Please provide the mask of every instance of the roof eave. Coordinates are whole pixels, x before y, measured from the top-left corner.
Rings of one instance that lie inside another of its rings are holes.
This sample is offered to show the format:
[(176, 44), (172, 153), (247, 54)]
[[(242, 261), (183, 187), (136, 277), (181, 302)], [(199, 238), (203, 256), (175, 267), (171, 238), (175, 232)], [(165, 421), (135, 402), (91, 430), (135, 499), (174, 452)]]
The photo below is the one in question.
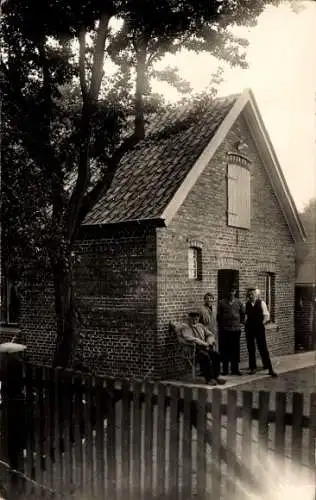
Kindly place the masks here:
[(86, 223), (81, 225), (78, 235), (78, 240), (94, 238), (96, 239), (105, 237), (109, 231), (113, 231), (120, 228), (131, 227), (131, 226), (140, 228), (145, 226), (149, 227), (149, 225), (152, 227), (165, 227), (165, 221), (161, 217), (152, 218), (132, 219), (115, 222), (101, 223)]
[(314, 282), (313, 280), (308, 281), (304, 281), (296, 280), (295, 285), (295, 286), (299, 286), (304, 287), (309, 286), (315, 288), (316, 288), (316, 278)]

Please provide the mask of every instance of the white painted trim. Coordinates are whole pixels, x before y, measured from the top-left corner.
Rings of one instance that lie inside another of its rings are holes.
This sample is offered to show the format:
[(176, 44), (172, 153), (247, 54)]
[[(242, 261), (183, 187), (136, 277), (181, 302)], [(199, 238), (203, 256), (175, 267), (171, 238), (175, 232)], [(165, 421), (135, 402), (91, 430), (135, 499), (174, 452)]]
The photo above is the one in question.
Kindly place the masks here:
[(164, 210), (161, 217), (165, 220), (165, 224), (169, 225), (178, 210), (183, 203), (188, 194), (195, 184), (199, 177), (206, 167), (220, 145), (221, 145), (231, 128), (249, 100), (250, 94), (248, 88), (239, 97), (217, 130), (213, 137), (191, 169), (169, 203)]
[(294, 201), (290, 192), (285, 178), (268, 133), (266, 129), (256, 102), (251, 90), (250, 93), (249, 105), (245, 108), (244, 113), (246, 121), (265, 167), (269, 176), (274, 192), (293, 238), (295, 242), (300, 242), (306, 240), (306, 235), (298, 214)]

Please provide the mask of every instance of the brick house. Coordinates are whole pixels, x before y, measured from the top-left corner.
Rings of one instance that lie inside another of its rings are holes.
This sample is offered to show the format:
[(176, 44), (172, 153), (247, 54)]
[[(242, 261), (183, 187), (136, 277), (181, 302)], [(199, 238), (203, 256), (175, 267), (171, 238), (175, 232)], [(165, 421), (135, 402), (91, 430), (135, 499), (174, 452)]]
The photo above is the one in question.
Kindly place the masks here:
[[(247, 288), (254, 284), (259, 286), (270, 309), (272, 322), (267, 329), (267, 337), (272, 354), (294, 353), (295, 244), (304, 240), (304, 231), (251, 90), (247, 90), (239, 95), (216, 99), (209, 108), (193, 116), (187, 108), (151, 123), (146, 139), (124, 157), (107, 196), (98, 203), (86, 219), (77, 243), (76, 289), (84, 324), (83, 356), (89, 365), (109, 374), (128, 376), (168, 377), (176, 375), (179, 369), (175, 359), (175, 345), (168, 329), (168, 322), (185, 319), (189, 305), (202, 302), (204, 293), (211, 290), (220, 299), (228, 282), (238, 283), (240, 297), (245, 298)], [(49, 361), (54, 341), (54, 323), (53, 306), (47, 283), (38, 283), (21, 308), (21, 335), (35, 361)], [(242, 355), (246, 354), (243, 338)]]

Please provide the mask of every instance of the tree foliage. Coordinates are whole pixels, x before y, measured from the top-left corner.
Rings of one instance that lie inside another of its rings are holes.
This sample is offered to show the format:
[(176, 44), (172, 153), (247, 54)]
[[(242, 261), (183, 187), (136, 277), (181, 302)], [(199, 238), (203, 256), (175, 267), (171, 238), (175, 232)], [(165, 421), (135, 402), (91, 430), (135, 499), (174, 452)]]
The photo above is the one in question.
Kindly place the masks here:
[(316, 237), (316, 198), (312, 198), (308, 203), (304, 209), (301, 215), (302, 220), (306, 230), (308, 236), (312, 237)]
[(172, 67), (159, 71), (155, 65), (168, 53), (173, 54), (184, 48), (195, 51), (206, 51), (233, 65), (246, 66), (245, 51), (246, 41), (234, 36), (231, 28), (235, 25), (253, 25), (266, 4), (265, 0), (85, 0), (7, 0), (2, 2), (1, 69), (3, 100), (2, 148), (3, 196), (2, 207), (4, 259), (8, 262), (24, 262), (36, 259), (43, 267), (48, 266), (54, 280), (57, 335), (55, 363), (66, 367), (76, 346), (77, 328), (72, 273), (72, 249), (80, 225), (91, 208), (108, 190), (123, 155), (145, 137), (148, 114), (163, 105), (163, 100), (152, 92), (152, 78), (159, 78), (175, 86), (184, 94), (191, 90)]
[(302, 221), (305, 229), (307, 238), (305, 243), (298, 245), (297, 250), (297, 261), (298, 265), (302, 263), (306, 258), (310, 261), (316, 262), (316, 198), (312, 198), (309, 202), (304, 209), (300, 215)]

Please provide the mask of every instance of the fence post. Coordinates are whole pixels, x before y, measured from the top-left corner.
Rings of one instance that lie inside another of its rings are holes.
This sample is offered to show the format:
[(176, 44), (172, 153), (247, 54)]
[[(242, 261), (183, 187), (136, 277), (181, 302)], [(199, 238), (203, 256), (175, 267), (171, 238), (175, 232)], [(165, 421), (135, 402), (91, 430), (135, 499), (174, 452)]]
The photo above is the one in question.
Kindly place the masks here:
[(197, 435), (197, 496), (199, 500), (205, 500), (207, 497), (206, 487), (207, 485), (206, 477), (207, 479), (207, 457), (206, 453), (207, 449), (205, 435), (206, 437), (207, 421), (207, 412), (206, 408), (207, 398), (207, 389), (198, 389), (197, 402), (197, 406), (198, 410), (197, 415), (197, 426), (196, 424)]
[(6, 385), (7, 376), (6, 378), (7, 366), (7, 359), (3, 356), (1, 360), (1, 440), (0, 444), (1, 476), (0, 474), (1, 487), (3, 487), (5, 494), (5, 498), (7, 498), (10, 491), (10, 470), (3, 464), (8, 464), (9, 460), (8, 455), (9, 455), (8, 440), (8, 410), (6, 390), (7, 383)]
[(20, 357), (20, 353), (25, 347), (18, 344), (14, 345), (8, 349), (6, 344), (0, 344), (1, 362), (1, 401), (2, 405), (1, 420), (1, 460), (7, 465), (6, 484), (9, 498), (14, 498), (14, 495), (22, 484), (19, 477), (14, 471), (24, 472), (24, 462), (23, 451), (26, 444), (27, 436), (26, 415), (23, 375), (23, 365)]
[(1, 461), (8, 463), (9, 458), (8, 457), (9, 450), (8, 449), (8, 420), (7, 389), (7, 357), (3, 355), (1, 361), (1, 407), (2, 405), (1, 418)]

